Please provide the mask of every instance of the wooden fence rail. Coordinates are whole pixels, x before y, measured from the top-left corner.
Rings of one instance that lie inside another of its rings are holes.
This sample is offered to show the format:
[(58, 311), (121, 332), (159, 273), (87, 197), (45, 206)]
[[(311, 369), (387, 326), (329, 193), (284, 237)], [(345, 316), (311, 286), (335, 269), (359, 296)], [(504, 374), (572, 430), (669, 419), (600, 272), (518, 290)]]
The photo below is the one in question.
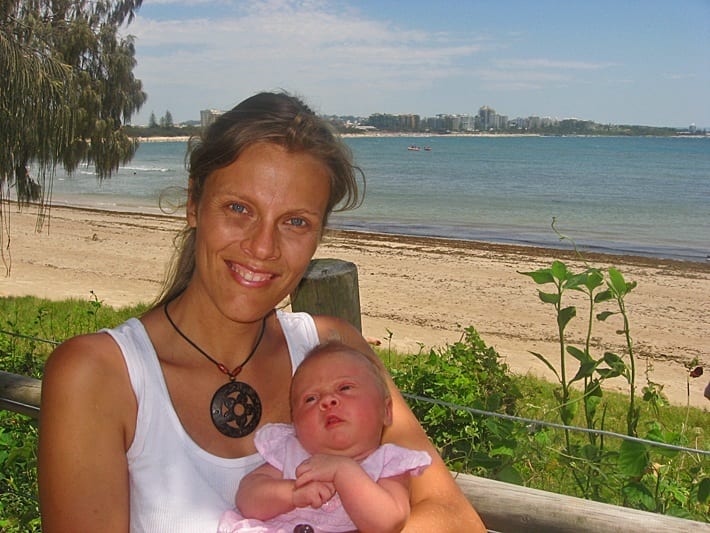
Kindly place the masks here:
[[(489, 530), (502, 533), (601, 533), (710, 533), (710, 524), (703, 523), (601, 503), (496, 481), (465, 474), (452, 473), (464, 493), (480, 514)], [(318, 314), (326, 313), (344, 318), (360, 329), (360, 308), (356, 269), (353, 264), (330, 259), (315, 259), (298, 291), (292, 298), (296, 303), (295, 309)], [(16, 412), (38, 419), (40, 411), (41, 380), (0, 371), (0, 409)], [(331, 288), (327, 291), (323, 290), (323, 284)]]
[(0, 371), (0, 409), (16, 412), (36, 419), (39, 418), (40, 408), (41, 382), (40, 380), (33, 378)]

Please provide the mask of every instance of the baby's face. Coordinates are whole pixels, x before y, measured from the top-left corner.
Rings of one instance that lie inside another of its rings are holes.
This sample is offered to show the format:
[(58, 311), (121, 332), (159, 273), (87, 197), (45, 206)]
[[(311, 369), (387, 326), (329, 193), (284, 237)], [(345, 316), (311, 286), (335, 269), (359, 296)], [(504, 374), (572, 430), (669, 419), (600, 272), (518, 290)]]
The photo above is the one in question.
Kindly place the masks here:
[(383, 392), (367, 362), (357, 355), (346, 352), (319, 353), (305, 361), (303, 371), (298, 374), (293, 384), (292, 395), (292, 416), (295, 429), (300, 442), (309, 453), (326, 453), (351, 457), (359, 460), (370, 454), (379, 446), (383, 428), (391, 423), (391, 400)]

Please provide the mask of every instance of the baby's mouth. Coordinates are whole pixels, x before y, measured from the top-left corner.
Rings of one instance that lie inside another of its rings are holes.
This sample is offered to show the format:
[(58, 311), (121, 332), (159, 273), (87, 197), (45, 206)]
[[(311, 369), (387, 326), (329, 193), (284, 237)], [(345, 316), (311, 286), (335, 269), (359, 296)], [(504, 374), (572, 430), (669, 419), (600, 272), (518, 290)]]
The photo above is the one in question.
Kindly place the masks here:
[(334, 415), (331, 415), (326, 418), (326, 427), (331, 427), (338, 424), (338, 423), (342, 422), (342, 419)]

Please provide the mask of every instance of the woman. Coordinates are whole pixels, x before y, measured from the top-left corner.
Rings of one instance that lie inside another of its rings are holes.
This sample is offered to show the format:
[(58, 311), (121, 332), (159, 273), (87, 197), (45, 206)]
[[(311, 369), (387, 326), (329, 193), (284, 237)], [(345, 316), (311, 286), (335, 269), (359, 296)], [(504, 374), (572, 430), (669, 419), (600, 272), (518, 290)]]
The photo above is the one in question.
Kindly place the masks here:
[[(39, 454), (40, 499), (44, 531), (143, 531), (198, 532), (215, 531), (221, 511), (230, 506), (241, 477), (263, 462), (254, 447), (254, 430), (266, 423), (289, 422), (289, 386), (292, 374), (308, 350), (323, 341), (337, 340), (362, 351), (371, 351), (358, 331), (339, 319), (273, 311), (295, 289), (317, 247), (330, 213), (337, 207), (351, 207), (359, 203), (355, 171), (349, 153), (323, 121), (297, 99), (284, 94), (262, 93), (242, 102), (208, 128), (190, 153), (186, 228), (161, 297), (148, 313), (109, 331), (72, 338), (57, 348), (47, 363), (44, 376)], [(431, 452), (434, 464), (411, 484), (411, 514), (407, 531), (484, 531), (482, 523), (459, 490), (390, 379), (393, 398), (393, 423), (383, 435), (383, 441)]]

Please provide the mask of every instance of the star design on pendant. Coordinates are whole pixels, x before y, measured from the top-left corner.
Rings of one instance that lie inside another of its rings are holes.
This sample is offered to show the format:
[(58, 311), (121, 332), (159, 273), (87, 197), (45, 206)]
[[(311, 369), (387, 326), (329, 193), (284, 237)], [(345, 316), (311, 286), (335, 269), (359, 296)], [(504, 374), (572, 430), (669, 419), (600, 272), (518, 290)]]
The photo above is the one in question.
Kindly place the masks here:
[(238, 381), (231, 381), (218, 389), (213, 396), (211, 404), (211, 417), (216, 428), (224, 435), (235, 438), (243, 437), (255, 430), (260, 421), (262, 409), (260, 398), (254, 389), (246, 383)]

